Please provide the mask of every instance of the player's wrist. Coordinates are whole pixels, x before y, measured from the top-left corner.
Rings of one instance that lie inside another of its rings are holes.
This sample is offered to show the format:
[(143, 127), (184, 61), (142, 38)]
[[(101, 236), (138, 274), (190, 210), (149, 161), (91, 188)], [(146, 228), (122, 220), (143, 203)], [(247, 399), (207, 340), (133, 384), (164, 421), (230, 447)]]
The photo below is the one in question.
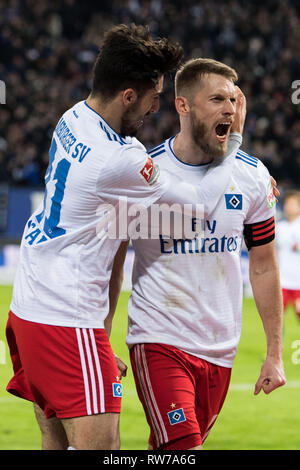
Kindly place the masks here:
[(231, 140), (234, 140), (241, 144), (242, 144), (243, 137), (242, 136), (242, 132), (241, 132), (238, 130), (231, 130), (230, 135), (231, 136), (229, 136)]
[(266, 361), (271, 361), (282, 362), (282, 347), (278, 347), (275, 349), (273, 349), (267, 352), (266, 359)]

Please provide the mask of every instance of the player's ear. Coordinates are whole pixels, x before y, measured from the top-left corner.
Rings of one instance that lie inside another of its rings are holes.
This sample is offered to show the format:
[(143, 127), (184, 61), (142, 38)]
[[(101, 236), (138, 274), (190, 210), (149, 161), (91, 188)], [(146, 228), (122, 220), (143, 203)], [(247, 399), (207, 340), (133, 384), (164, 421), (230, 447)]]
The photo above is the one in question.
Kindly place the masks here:
[(188, 115), (190, 111), (190, 107), (188, 101), (185, 97), (181, 96), (177, 96), (175, 99), (175, 106), (178, 114), (182, 116), (186, 116)]
[(131, 88), (129, 88), (122, 91), (122, 97), (123, 105), (126, 107), (130, 106), (137, 101), (137, 94), (135, 90)]

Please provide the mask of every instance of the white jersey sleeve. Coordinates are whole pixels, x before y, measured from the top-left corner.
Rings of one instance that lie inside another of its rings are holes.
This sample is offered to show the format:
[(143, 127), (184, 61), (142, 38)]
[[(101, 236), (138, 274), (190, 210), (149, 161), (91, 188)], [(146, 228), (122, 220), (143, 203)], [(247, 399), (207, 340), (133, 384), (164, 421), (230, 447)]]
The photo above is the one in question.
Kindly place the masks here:
[(253, 189), (253, 204), (250, 208), (248, 212), (246, 217), (245, 224), (251, 224), (266, 220), (272, 217), (274, 217), (276, 209), (276, 200), (274, 196), (271, 182), (271, 178), (269, 172), (260, 160), (258, 160), (256, 179), (256, 185)]
[(237, 132), (233, 132), (231, 133), (230, 133), (228, 141), (228, 147), (227, 154), (236, 153), (239, 148), (241, 147), (243, 139), (241, 134)]
[(162, 178), (158, 167), (141, 147), (137, 146), (129, 146), (118, 149), (116, 151), (109, 160), (104, 168), (102, 168), (99, 174), (97, 191), (105, 202), (113, 204), (125, 196), (129, 205), (136, 203), (144, 204), (146, 208), (153, 203), (164, 193), (168, 190), (169, 178)]
[(270, 175), (267, 169), (260, 160), (257, 160), (257, 171), (255, 177), (254, 186), (251, 193), (252, 204), (250, 204), (244, 223), (244, 238), (246, 245), (249, 251), (253, 246), (260, 246), (269, 243), (275, 239), (275, 223), (276, 201), (273, 191)]

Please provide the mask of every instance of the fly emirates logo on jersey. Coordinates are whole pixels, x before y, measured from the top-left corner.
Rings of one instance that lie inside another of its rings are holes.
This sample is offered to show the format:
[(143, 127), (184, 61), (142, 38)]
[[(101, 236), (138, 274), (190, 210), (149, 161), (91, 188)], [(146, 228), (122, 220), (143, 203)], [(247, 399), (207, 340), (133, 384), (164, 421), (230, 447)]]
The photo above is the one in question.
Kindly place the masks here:
[[(141, 205), (128, 206), (126, 199), (119, 201), (119, 216), (117, 217), (114, 209), (105, 205), (100, 205), (98, 215), (100, 221), (97, 228), (97, 234), (98, 238), (106, 237), (113, 239), (128, 239), (135, 240), (139, 239), (158, 240), (160, 252), (166, 255), (173, 254), (214, 253), (235, 252), (240, 248), (241, 236), (224, 233), (224, 224), (218, 225), (216, 219), (210, 220), (204, 218), (204, 209), (202, 205), (196, 205), (194, 212), (192, 204), (187, 205), (181, 210), (180, 206), (175, 208), (176, 204), (170, 206), (166, 204), (154, 204), (148, 209)], [(192, 212), (197, 214), (197, 217), (191, 216)]]
[[(161, 234), (159, 235), (160, 245), (160, 250), (162, 254), (170, 254), (174, 255), (183, 254), (220, 253), (237, 251), (240, 247), (240, 239), (239, 235), (233, 236), (224, 235), (220, 236), (216, 236), (217, 220), (202, 220), (200, 221), (195, 218), (191, 218), (191, 228), (194, 233), (194, 237), (188, 238), (170, 238)], [(204, 233), (204, 236), (199, 236), (197, 227), (200, 222), (201, 233)]]

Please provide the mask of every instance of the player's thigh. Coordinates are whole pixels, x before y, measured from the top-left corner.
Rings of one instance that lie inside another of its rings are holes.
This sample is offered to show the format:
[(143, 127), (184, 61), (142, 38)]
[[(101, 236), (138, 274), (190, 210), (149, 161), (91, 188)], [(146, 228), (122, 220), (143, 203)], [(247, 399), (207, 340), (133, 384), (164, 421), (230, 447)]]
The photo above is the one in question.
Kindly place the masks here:
[(154, 344), (143, 344), (134, 346), (131, 350), (131, 363), (139, 397), (143, 406), (151, 432), (149, 443), (154, 449), (175, 449), (179, 450), (188, 449), (201, 444), (199, 428), (195, 413), (195, 382), (189, 369), (187, 361), (181, 355), (181, 351), (170, 346)]
[(60, 419), (65, 430), (68, 440), (70, 446), (78, 450), (119, 450), (120, 446), (119, 435), (119, 413), (104, 413), (95, 415), (76, 417), (77, 418)]
[(28, 400), (34, 402), (34, 397), (32, 393), (29, 385), (26, 378), (24, 370), (16, 337), (14, 321), (15, 319), (13, 314), (9, 311), (9, 315), (6, 328), (6, 335), (7, 343), (9, 347), (10, 355), (13, 368), (14, 375), (10, 380), (6, 388), (8, 392), (14, 395)]
[(42, 436), (42, 450), (66, 450), (68, 447), (68, 441), (66, 433), (62, 424), (58, 418), (54, 417), (47, 419), (44, 413), (40, 407), (34, 402), (34, 410), (35, 414)]
[(59, 419), (93, 415), (104, 413), (120, 413), (122, 391), (117, 364), (106, 333), (104, 329), (91, 329), (54, 326), (34, 323), (15, 318), (15, 328), (18, 344), (21, 348), (22, 353), (21, 358), (28, 384), (36, 402), (48, 418), (55, 416)]
[(213, 364), (199, 358), (199, 374), (197, 379), (196, 392), (196, 412), (203, 443), (205, 441), (217, 418), (222, 408), (228, 391), (231, 375), (231, 369), (223, 367)]

